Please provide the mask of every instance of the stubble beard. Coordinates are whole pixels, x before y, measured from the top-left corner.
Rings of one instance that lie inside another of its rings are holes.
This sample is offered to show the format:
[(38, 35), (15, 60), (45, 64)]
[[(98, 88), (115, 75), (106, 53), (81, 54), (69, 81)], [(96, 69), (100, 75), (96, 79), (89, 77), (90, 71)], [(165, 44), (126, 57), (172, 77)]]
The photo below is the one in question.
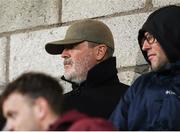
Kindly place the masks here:
[(64, 75), (65, 79), (66, 79), (72, 82), (79, 84), (86, 80), (88, 72), (94, 65), (94, 63), (93, 65), (91, 59), (91, 55), (90, 53), (86, 56), (82, 57), (75, 61), (74, 61), (71, 59), (67, 60), (70, 61), (72, 67), (68, 70), (64, 72)]
[(151, 65), (151, 70), (156, 72), (164, 69), (165, 65), (169, 62), (163, 61), (158, 60), (157, 62), (152, 62)]

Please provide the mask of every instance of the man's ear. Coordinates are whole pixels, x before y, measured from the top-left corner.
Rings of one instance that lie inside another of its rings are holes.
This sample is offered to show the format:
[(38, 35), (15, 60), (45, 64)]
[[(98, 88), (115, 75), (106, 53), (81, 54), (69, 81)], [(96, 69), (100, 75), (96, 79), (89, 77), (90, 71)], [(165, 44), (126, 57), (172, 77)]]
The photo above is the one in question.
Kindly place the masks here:
[(108, 48), (105, 44), (101, 44), (97, 46), (96, 47), (96, 60), (99, 61), (103, 60), (105, 57), (107, 52), (107, 48)]
[(46, 117), (48, 110), (48, 105), (47, 101), (43, 98), (39, 97), (41, 98), (37, 98), (34, 103), (35, 103), (34, 108), (35, 113), (36, 117), (40, 120), (42, 120)]

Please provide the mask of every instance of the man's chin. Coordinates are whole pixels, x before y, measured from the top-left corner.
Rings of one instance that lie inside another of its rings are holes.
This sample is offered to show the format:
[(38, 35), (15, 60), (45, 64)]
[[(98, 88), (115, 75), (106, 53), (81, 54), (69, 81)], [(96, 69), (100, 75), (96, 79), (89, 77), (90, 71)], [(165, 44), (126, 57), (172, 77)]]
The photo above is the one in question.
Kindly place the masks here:
[(64, 75), (65, 79), (69, 81), (73, 82), (75, 81), (73, 81), (75, 77), (71, 76), (73, 75), (71, 74), (64, 73)]
[(162, 69), (162, 66), (151, 66), (151, 70), (156, 72)]
[(65, 79), (71, 82), (78, 84), (82, 83), (84, 80), (85, 79), (79, 79), (71, 76), (65, 75), (64, 74)]
[(65, 79), (70, 81), (71, 79), (71, 77), (69, 75), (65, 74), (64, 75)]
[(70, 73), (68, 72), (72, 71), (72, 67), (68, 66), (64, 66), (64, 69), (65, 73)]

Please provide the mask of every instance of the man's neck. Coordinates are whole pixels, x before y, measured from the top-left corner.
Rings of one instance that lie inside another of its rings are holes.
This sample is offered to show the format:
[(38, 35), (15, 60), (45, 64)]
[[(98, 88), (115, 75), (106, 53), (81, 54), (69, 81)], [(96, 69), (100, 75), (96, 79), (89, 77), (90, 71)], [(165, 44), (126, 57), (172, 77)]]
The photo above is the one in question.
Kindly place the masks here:
[(46, 117), (45, 118), (42, 122), (41, 125), (42, 123), (42, 130), (45, 131), (43, 130), (48, 130), (51, 124), (52, 125), (53, 124), (58, 120), (59, 116), (54, 114), (50, 114), (52, 115), (49, 115)]

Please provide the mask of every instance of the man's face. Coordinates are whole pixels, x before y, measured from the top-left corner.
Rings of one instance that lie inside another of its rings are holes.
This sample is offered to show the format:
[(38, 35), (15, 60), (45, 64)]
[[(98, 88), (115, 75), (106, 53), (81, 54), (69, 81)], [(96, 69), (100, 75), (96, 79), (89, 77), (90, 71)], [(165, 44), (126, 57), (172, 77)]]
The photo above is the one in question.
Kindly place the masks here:
[(9, 130), (18, 131), (22, 131), (26, 130), (27, 131), (40, 130), (34, 113), (35, 111), (34, 106), (33, 108), (32, 100), (26, 96), (16, 92), (9, 95), (7, 99), (4, 101), (3, 106), (3, 114), (5, 117), (7, 121), (6, 124), (6, 128), (4, 129)]
[(66, 79), (71, 81), (73, 82), (80, 83), (86, 80), (87, 74), (90, 69), (97, 64), (97, 62), (95, 56), (95, 52), (94, 48), (88, 46), (88, 42), (86, 41), (84, 42), (83, 42), (73, 46), (65, 48), (62, 53), (61, 57), (64, 58), (64, 75)]
[(150, 33), (146, 32), (145, 35), (145, 40), (141, 43), (143, 44), (142, 49), (142, 50), (147, 52), (147, 56), (149, 61), (150, 61), (151, 67), (153, 71), (156, 71), (160, 69), (166, 64), (169, 62), (167, 57), (165, 53), (161, 47), (159, 43)]

